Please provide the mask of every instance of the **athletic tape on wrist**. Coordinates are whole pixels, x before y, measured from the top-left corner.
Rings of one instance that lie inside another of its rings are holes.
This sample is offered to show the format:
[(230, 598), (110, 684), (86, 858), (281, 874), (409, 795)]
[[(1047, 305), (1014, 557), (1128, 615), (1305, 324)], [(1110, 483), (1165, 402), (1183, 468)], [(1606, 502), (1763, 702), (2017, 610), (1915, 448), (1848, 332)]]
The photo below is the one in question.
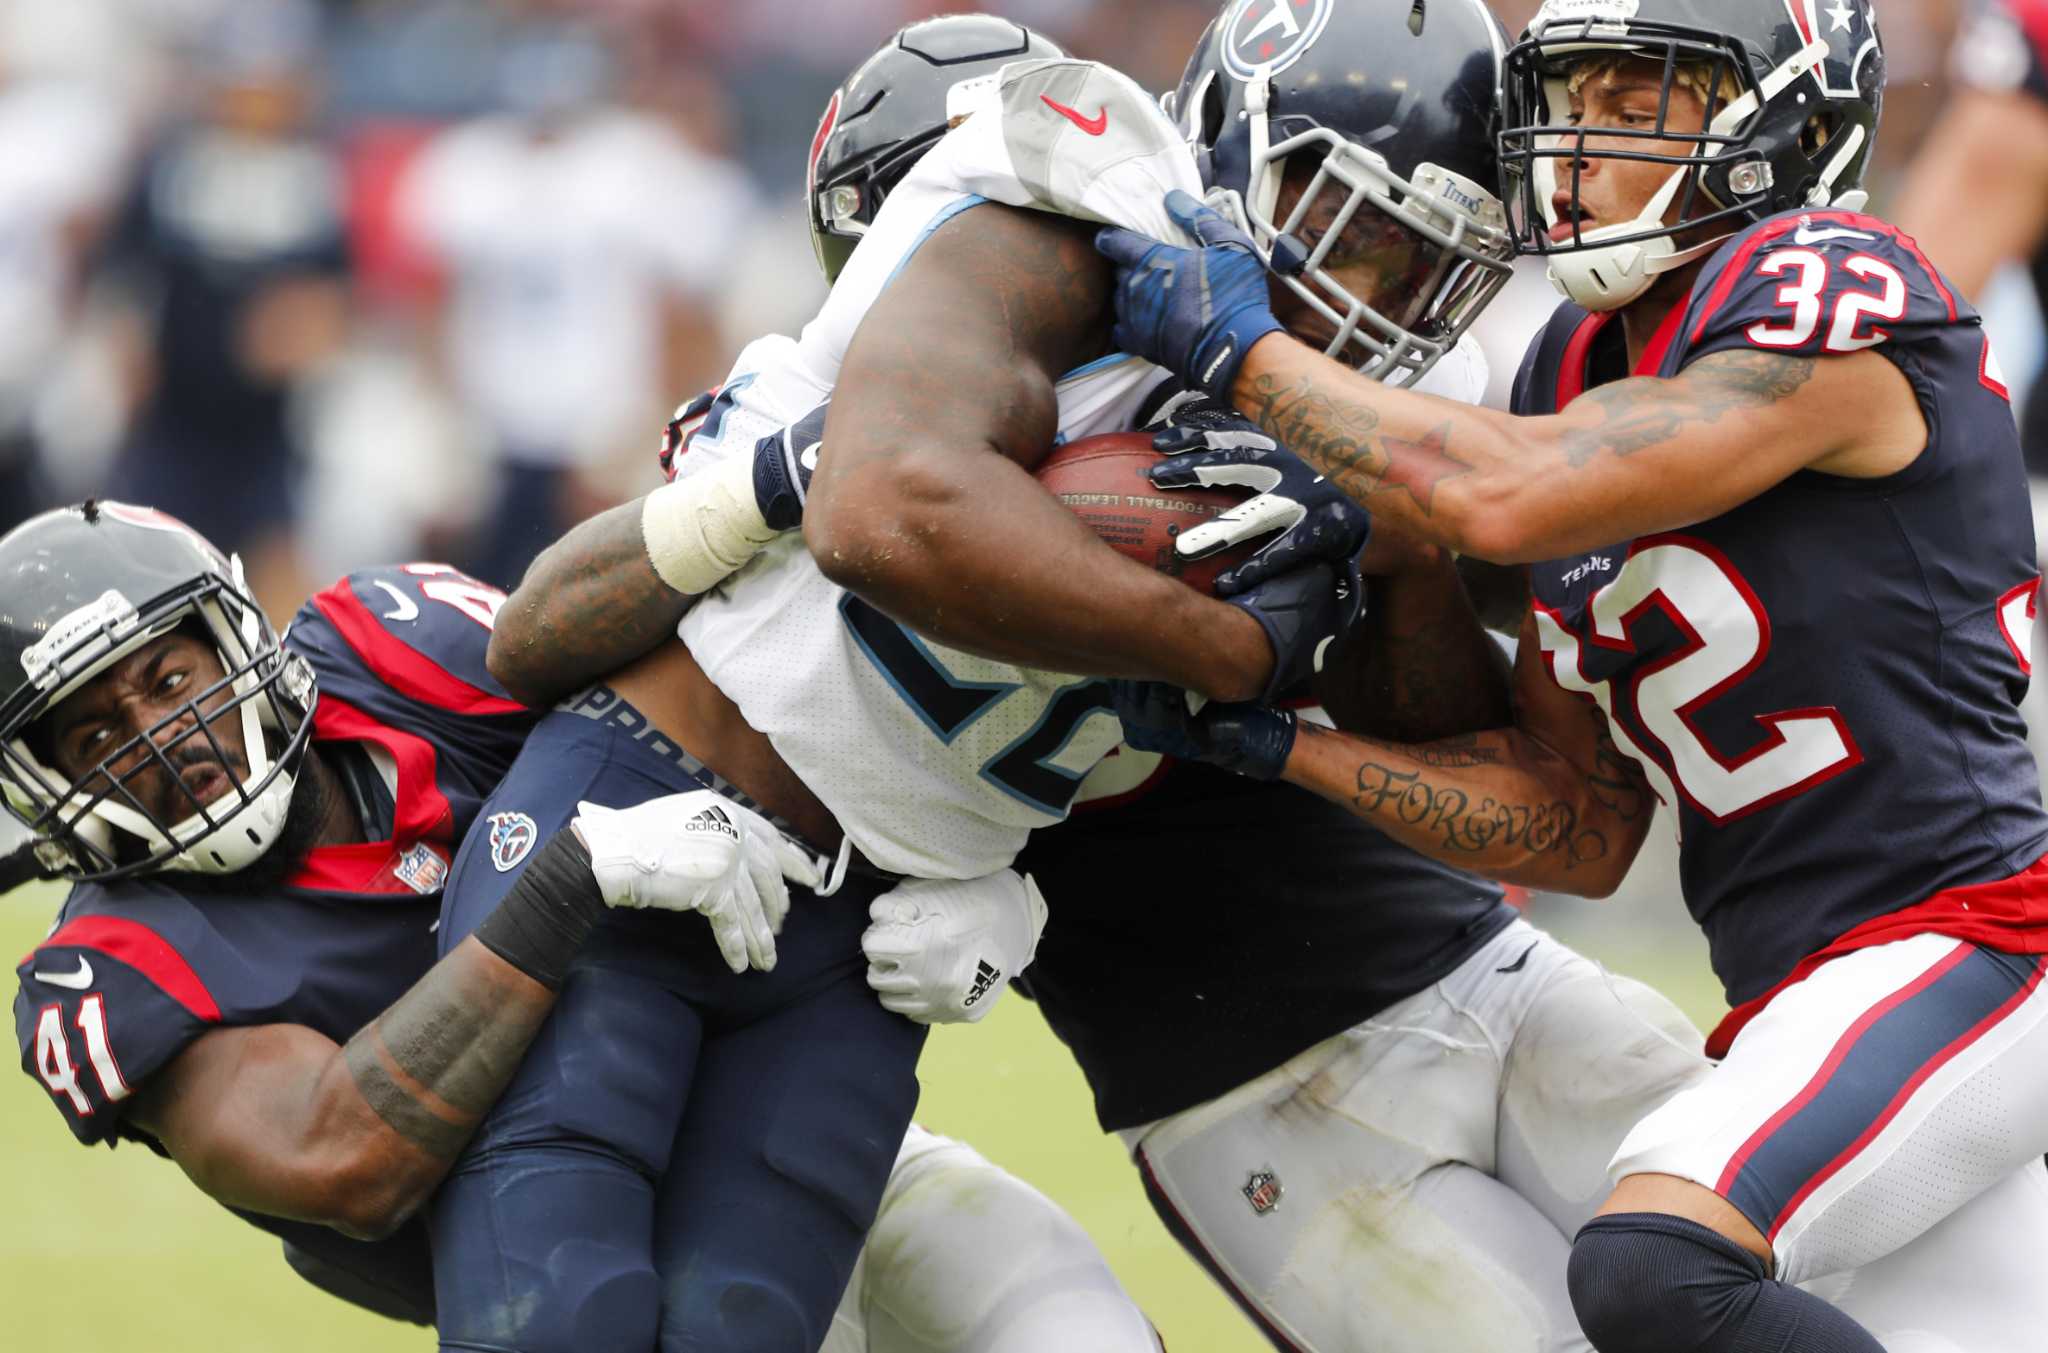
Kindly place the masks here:
[(702, 595), (746, 564), (778, 533), (768, 527), (754, 499), (752, 458), (734, 456), (702, 472), (679, 479), (650, 493), (643, 502), (642, 523), (643, 539), (651, 566), (665, 583), (682, 595)]
[(514, 887), (474, 933), (479, 942), (517, 969), (553, 990), (559, 990), (566, 979), (568, 967), (595, 924), (608, 910), (593, 872), (590, 853), (573, 829), (565, 827), (529, 859)]

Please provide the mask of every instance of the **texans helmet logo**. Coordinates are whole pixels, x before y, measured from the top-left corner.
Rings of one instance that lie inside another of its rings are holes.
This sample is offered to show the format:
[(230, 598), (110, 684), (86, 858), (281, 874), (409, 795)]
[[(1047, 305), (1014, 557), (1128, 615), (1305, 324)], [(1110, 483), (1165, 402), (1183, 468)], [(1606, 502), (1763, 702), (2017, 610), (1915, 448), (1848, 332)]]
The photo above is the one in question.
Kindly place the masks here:
[(1319, 39), (1331, 16), (1336, 0), (1238, 0), (1220, 21), (1222, 57), (1227, 70), (1240, 79), (1249, 80), (1274, 75), (1301, 57)]
[(1860, 86), (1882, 87), (1883, 72), (1874, 12), (1867, 0), (1784, 0), (1802, 40), (1808, 43), (1818, 40), (1827, 44), (1828, 53), (1818, 67), (1817, 78), (1827, 94), (1839, 97), (1857, 97)]

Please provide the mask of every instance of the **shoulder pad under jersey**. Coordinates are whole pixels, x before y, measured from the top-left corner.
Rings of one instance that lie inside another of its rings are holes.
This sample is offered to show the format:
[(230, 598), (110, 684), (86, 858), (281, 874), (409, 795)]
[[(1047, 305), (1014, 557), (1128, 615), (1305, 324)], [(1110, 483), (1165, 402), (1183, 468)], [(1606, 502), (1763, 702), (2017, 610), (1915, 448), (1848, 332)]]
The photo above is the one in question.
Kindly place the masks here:
[(983, 198), (1131, 228), (1165, 240), (1185, 238), (1164, 211), (1163, 196), (1176, 187), (1199, 198), (1204, 193), (1191, 149), (1151, 95), (1125, 76), (1102, 63), (1065, 59), (1021, 62), (1004, 67), (995, 81), (972, 92), (963, 109), (968, 115), (905, 180), (935, 181)]
[(467, 714), (517, 714), (525, 711), (487, 671), (486, 654), (496, 615), (505, 598), (501, 591), (443, 564), (419, 563), (370, 569), (348, 575), (302, 607), (286, 637), (289, 644), (309, 657), (325, 691), (337, 676), (354, 684), (364, 678), (387, 686), (403, 696), (438, 709)]

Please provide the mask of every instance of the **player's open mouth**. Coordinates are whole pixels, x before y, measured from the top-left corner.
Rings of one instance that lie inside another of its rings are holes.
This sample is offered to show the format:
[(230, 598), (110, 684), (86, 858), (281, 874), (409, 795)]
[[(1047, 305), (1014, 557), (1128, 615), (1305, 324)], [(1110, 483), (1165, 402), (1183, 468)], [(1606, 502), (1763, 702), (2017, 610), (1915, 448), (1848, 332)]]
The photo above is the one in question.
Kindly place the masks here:
[(1577, 213), (1559, 212), (1559, 222), (1548, 229), (1551, 244), (1563, 244), (1573, 237), (1573, 231), (1588, 231), (1593, 228), (1593, 217), (1584, 211)]
[(208, 760), (202, 763), (188, 764), (179, 773), (179, 783), (187, 795), (199, 805), (209, 804), (226, 790), (230, 782), (225, 770), (217, 761)]
[(1575, 201), (1572, 194), (1561, 191), (1552, 198), (1552, 207), (1558, 222), (1547, 230), (1547, 237), (1554, 243), (1572, 240), (1575, 231), (1584, 232), (1595, 228), (1594, 216)]

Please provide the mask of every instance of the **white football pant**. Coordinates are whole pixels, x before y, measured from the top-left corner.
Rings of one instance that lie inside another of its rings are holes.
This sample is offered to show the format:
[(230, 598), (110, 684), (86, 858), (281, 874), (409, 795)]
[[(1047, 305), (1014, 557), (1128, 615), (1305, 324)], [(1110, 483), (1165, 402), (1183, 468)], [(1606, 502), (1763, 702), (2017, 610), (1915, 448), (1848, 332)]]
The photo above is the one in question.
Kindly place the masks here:
[(1607, 1162), (1634, 1123), (1708, 1071), (1698, 1032), (1666, 998), (1639, 982), (1613, 975), (1519, 919), (1443, 980), (1214, 1101), (1124, 1135), (1146, 1180), (1277, 1344), (1322, 1353), (1578, 1353), (1589, 1348), (1572, 1312), (1564, 1278), (1570, 1239), (1608, 1194)]
[(1148, 1320), (1117, 1282), (1102, 1255), (1084, 1231), (1049, 1199), (963, 1144), (911, 1125), (876, 1218), (821, 1353), (1160, 1353), (1161, 1345)]

